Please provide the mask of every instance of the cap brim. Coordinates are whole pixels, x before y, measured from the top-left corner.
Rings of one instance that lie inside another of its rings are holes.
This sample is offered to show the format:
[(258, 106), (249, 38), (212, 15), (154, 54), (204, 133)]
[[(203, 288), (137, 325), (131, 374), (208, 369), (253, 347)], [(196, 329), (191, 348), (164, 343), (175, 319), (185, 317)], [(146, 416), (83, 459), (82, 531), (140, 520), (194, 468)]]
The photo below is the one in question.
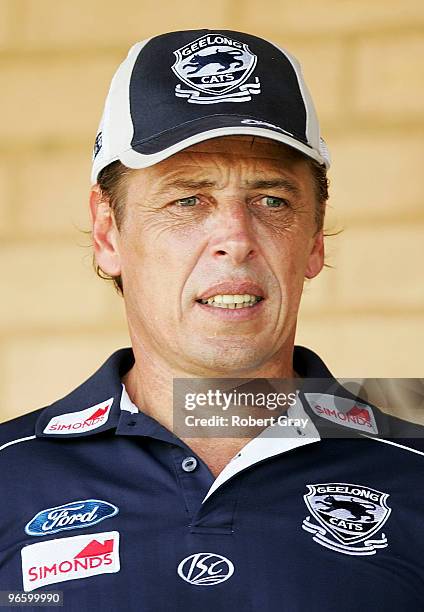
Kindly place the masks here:
[(239, 135), (248, 135), (266, 138), (285, 144), (299, 151), (329, 168), (329, 161), (320, 152), (299, 139), (294, 135), (284, 131), (283, 128), (271, 127), (263, 120), (240, 116), (230, 116), (221, 115), (210, 117), (205, 117), (162, 133), (141, 143), (133, 143), (131, 149), (124, 151), (119, 155), (119, 159), (125, 166), (135, 169), (146, 168), (168, 158), (178, 152), (203, 141), (224, 136)]

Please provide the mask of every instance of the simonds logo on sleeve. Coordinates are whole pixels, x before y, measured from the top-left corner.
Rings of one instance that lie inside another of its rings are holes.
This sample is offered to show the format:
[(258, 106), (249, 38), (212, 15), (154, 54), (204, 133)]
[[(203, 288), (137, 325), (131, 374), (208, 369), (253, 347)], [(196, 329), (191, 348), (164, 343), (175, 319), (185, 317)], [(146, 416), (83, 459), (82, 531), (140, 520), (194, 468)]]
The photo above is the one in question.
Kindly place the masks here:
[(53, 417), (49, 422), (42, 433), (62, 434), (77, 433), (91, 431), (105, 424), (108, 419), (113, 401), (113, 398), (83, 410), (67, 413)]
[(120, 570), (119, 549), (119, 532), (112, 531), (50, 540), (33, 544), (25, 547), (21, 550), (23, 583), (23, 588), (27, 592), (46, 585), (108, 573), (115, 573)]

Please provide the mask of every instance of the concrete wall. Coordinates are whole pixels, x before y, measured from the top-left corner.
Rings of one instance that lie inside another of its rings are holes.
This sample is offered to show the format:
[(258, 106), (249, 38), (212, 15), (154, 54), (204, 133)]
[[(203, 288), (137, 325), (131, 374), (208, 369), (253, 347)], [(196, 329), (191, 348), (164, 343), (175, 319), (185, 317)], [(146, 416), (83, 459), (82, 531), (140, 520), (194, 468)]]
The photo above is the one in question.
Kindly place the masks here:
[(424, 70), (424, 5), (422, 1), (308, 0), (289, 2), (282, 0), (217, 0), (213, 2), (133, 0), (110, 2), (96, 0), (0, 0), (0, 114), (0, 247), (2, 290), (0, 314), (0, 421), (39, 407), (61, 397), (93, 372), (112, 351), (128, 344), (123, 305), (109, 283), (96, 278), (91, 268), (90, 237), (81, 231), (89, 229), (87, 202), (92, 144), (112, 74), (132, 43), (159, 32), (184, 28), (211, 27), (244, 30), (270, 38), (299, 57), (321, 118), (322, 130), (333, 154), (328, 231), (345, 228), (340, 236), (327, 238), (329, 268), (306, 287), (299, 325), (298, 341), (318, 351), (337, 375), (347, 377), (423, 377), (424, 332), (423, 244), (424, 228)]

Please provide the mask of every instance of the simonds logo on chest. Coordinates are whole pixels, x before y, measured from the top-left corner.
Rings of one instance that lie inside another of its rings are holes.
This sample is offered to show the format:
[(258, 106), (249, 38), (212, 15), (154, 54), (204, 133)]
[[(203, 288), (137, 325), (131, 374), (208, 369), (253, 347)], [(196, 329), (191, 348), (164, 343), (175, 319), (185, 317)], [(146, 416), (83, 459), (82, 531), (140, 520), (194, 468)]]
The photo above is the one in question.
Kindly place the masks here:
[(21, 550), (23, 587), (26, 592), (31, 591), (40, 587), (69, 580), (81, 579), (101, 574), (117, 573), (120, 569), (119, 548), (119, 532), (113, 531), (93, 534), (87, 534), (39, 542), (26, 546)]

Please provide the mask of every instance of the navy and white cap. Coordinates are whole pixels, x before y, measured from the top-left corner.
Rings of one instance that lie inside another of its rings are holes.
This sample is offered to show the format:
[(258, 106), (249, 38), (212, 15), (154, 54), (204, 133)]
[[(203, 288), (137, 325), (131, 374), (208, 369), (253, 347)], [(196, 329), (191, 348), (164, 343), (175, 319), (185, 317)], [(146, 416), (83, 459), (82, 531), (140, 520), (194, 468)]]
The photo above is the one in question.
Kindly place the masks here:
[(100, 170), (118, 159), (127, 167), (137, 169), (151, 166), (192, 145), (211, 138), (228, 135), (248, 135), (265, 137), (291, 146), (329, 168), (330, 162), (329, 152), (320, 134), (319, 124), (313, 102), (302, 75), (301, 67), (295, 58), (272, 43), (252, 35), (233, 31), (204, 29), (166, 33), (135, 44), (113, 77), (95, 143), (91, 180), (95, 184)]

